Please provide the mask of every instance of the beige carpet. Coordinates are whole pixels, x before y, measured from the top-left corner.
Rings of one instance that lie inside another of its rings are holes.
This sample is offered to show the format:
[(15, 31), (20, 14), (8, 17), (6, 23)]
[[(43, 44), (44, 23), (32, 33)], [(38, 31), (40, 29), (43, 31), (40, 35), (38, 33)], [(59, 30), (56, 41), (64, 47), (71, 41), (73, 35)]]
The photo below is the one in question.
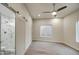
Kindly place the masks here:
[(70, 47), (66, 45), (59, 43), (54, 43), (46, 42), (42, 41), (44, 42), (40, 41), (33, 41), (31, 45), (26, 52), (25, 55), (78, 55), (79, 53), (79, 51), (77, 51)]

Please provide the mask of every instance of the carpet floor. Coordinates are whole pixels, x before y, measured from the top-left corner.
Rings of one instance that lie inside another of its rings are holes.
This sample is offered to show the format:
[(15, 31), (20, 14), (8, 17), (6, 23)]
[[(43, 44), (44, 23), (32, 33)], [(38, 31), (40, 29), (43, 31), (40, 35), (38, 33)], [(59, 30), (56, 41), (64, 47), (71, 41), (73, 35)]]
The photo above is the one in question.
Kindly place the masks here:
[(31, 45), (26, 52), (25, 55), (79, 55), (79, 51), (76, 50), (64, 44), (58, 43), (54, 43), (41, 41), (33, 41)]

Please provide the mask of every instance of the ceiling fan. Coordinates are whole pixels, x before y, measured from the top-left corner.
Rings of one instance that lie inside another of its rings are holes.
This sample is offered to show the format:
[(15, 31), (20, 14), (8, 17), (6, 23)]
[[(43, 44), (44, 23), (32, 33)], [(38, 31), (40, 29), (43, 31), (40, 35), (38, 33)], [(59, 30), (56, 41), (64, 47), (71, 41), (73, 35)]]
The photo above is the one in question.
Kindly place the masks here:
[(54, 16), (57, 16), (57, 12), (58, 12), (68, 7), (66, 6), (64, 6), (56, 10), (55, 9), (56, 5), (55, 7), (56, 4), (55, 3), (51, 4), (53, 5), (53, 10), (51, 11), (46, 11), (41, 13), (50, 13)]

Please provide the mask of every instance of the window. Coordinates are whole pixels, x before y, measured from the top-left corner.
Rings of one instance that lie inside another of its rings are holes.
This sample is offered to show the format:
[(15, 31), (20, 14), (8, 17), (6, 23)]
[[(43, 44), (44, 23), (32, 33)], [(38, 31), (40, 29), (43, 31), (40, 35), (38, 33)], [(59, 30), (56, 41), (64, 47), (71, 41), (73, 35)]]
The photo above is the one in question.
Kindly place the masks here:
[(40, 26), (40, 37), (51, 37), (52, 35), (52, 25), (42, 25), (44, 26)]
[(79, 42), (79, 21), (77, 22), (76, 23), (76, 42)]

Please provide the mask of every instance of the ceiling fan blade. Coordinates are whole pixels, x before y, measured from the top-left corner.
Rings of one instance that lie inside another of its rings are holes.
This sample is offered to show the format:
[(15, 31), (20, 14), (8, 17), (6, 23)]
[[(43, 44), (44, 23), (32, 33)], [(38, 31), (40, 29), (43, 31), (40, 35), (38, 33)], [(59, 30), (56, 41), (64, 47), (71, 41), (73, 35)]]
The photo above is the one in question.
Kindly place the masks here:
[(60, 8), (56, 11), (60, 11), (68, 7), (66, 6)]
[(52, 11), (44, 11), (46, 12), (41, 12), (44, 13), (52, 13)]

